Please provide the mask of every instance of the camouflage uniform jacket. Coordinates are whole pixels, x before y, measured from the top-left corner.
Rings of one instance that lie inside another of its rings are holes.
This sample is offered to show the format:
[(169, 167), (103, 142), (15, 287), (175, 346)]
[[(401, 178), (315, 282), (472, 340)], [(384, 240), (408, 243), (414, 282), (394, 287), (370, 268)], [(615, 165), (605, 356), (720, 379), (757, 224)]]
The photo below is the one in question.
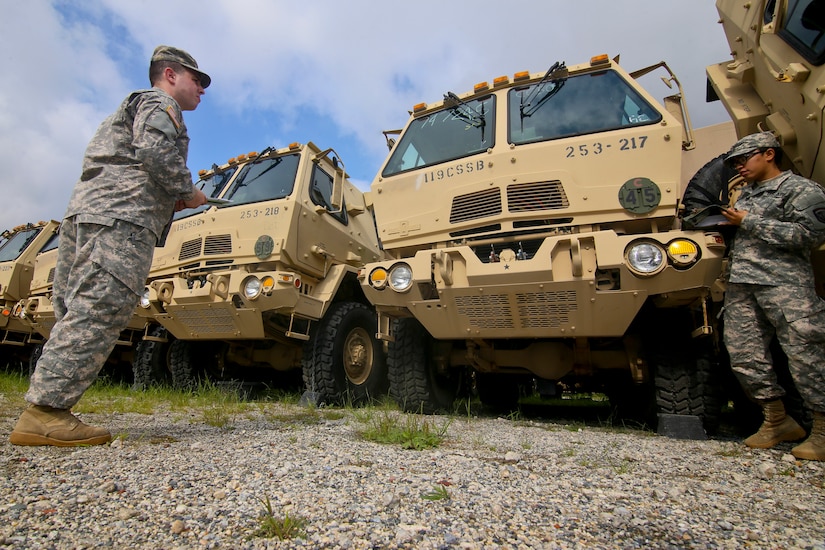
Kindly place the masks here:
[(748, 212), (736, 234), (731, 255), (730, 282), (777, 286), (784, 285), (814, 287), (814, 280), (810, 257), (811, 249), (825, 237), (825, 193), (815, 182), (786, 171), (772, 179), (746, 185), (734, 207)]
[(191, 174), (186, 165), (189, 139), (179, 105), (169, 94), (157, 88), (132, 92), (116, 111), (101, 123), (85, 152), (82, 174), (73, 191), (65, 217), (78, 216), (78, 221), (111, 225), (111, 219), (123, 220), (151, 230), (157, 238), (173, 214), (175, 202), (179, 199), (189, 200), (193, 197), (195, 190)]

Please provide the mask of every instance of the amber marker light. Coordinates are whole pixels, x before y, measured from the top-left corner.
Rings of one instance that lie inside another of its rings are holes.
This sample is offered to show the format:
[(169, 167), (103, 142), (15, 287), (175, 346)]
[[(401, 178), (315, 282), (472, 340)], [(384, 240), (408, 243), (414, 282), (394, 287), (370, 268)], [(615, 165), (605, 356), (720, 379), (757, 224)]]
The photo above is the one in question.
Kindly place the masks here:
[(607, 64), (609, 63), (609, 58), (607, 54), (602, 54), (595, 56), (591, 57), (590, 64), (592, 66)]
[(370, 285), (379, 290), (383, 290), (386, 286), (388, 278), (387, 270), (379, 266), (370, 273), (369, 278)]
[(498, 76), (500, 77), (496, 77), (493, 81), (493, 84), (494, 88), (502, 86), (509, 84), (509, 78), (506, 76)]
[(263, 293), (269, 295), (272, 291), (274, 287), (275, 283), (275, 279), (271, 276), (264, 276), (261, 280), (261, 287)]
[(667, 253), (669, 258), (676, 267), (687, 267), (694, 264), (698, 260), (699, 250), (696, 244), (686, 239), (676, 239), (668, 244)]
[(489, 87), (488, 82), (484, 81), (485, 82), (480, 82), (474, 85), (474, 93), (477, 93), (489, 89)]
[(516, 72), (514, 75), (514, 82), (517, 82), (529, 79), (530, 75), (529, 71), (519, 71), (521, 72)]

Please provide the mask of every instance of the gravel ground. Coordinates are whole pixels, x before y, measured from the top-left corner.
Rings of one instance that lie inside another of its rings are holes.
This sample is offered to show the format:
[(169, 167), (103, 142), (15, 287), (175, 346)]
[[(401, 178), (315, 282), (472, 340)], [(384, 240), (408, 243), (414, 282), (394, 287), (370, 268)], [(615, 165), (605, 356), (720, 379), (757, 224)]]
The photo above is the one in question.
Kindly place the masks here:
[[(738, 439), (678, 440), (646, 432), (543, 420), (432, 416), (413, 419), (447, 431), (445, 441), (435, 449), (413, 450), (364, 440), (359, 433), (367, 426), (364, 410), (323, 410), (311, 414), (297, 405), (275, 403), (235, 416), (223, 427), (210, 426), (199, 413), (84, 415), (85, 421), (108, 426), (117, 438), (111, 445), (74, 449), (13, 447), (6, 438), (16, 419), (1, 417), (0, 544), (4, 548), (462, 548), (825, 548), (825, 464), (793, 460), (788, 443), (769, 451), (749, 451)], [(306, 520), (300, 536), (282, 540), (256, 535), (267, 498), (276, 519)], [(397, 414), (377, 409), (372, 414)]]

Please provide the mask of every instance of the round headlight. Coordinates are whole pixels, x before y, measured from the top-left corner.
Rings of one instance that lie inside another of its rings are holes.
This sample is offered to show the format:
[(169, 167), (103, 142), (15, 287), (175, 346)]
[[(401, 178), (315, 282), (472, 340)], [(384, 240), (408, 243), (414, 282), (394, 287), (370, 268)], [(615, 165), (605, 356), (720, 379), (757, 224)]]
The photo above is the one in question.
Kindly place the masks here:
[(145, 287), (142, 294), (140, 295), (139, 302), (140, 307), (145, 308), (143, 309), (148, 309), (150, 305), (150, 291), (149, 287)]
[(409, 265), (401, 263), (394, 266), (390, 269), (388, 276), (389, 285), (395, 292), (406, 292), (412, 286), (412, 271)]
[(633, 243), (626, 251), (626, 259), (631, 270), (638, 275), (652, 275), (657, 273), (665, 267), (665, 253), (662, 247), (656, 243), (647, 241)]
[(388, 275), (387, 271), (382, 267), (378, 267), (371, 272), (369, 276), (369, 282), (372, 287), (381, 290), (385, 288), (387, 283)]
[(692, 241), (685, 239), (676, 239), (668, 244), (667, 254), (674, 266), (684, 268), (692, 265), (699, 259), (699, 250), (697, 245)]
[(246, 298), (252, 300), (256, 299), (262, 292), (262, 285), (260, 280), (257, 277), (251, 276), (243, 281), (242, 288), (243, 292)]

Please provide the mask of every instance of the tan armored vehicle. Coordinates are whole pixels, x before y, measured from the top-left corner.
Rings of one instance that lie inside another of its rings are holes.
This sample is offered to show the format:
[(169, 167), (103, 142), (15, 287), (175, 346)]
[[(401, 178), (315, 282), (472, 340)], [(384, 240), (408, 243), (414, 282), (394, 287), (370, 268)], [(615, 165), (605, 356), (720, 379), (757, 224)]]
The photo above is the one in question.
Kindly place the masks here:
[(691, 173), (731, 144), (730, 136), (716, 129), (693, 132), (680, 93), (658, 103), (635, 79), (657, 69), (667, 70), (666, 84), (679, 84), (665, 63), (630, 74), (605, 55), (569, 68), (559, 62), (543, 73), (522, 72), (480, 83), (464, 95), (448, 92), (440, 102), (416, 105), (405, 128), (388, 143), (392, 149), (371, 187), (382, 246), (394, 259), (370, 263), (361, 271), (364, 294), (377, 307), (379, 337), (388, 341), (390, 392), (406, 410), (446, 410), (471, 377), (482, 401), (496, 407), (513, 407), (519, 396), (519, 386), (535, 378), (543, 386), (602, 391), (626, 411), (653, 401), (640, 398), (655, 382), (660, 412), (702, 415), (710, 424), (719, 418), (712, 363), (714, 318), (709, 314), (712, 289), (720, 272), (726, 242), (718, 232), (680, 230), (679, 203)]
[[(823, 149), (825, 94), (825, 6), (817, 0), (766, 0), (750, 2), (738, 2), (734, 0), (717, 0), (716, 5), (734, 60), (707, 67), (709, 100), (721, 99), (735, 126), (737, 136), (741, 137), (759, 131), (771, 131), (777, 136), (784, 152), (785, 169), (790, 169), (821, 184), (825, 183), (825, 157), (821, 154)], [(825, 249), (821, 247), (814, 255), (814, 265), (817, 275), (817, 291), (825, 298)]]
[(41, 222), (19, 226), (3, 233), (3, 242), (0, 246), (0, 304), (3, 308), (0, 312), (0, 349), (4, 356), (17, 355), (28, 358), (29, 345), (42, 340), (37, 333), (33, 334), (30, 324), (21, 319), (20, 310), (20, 302), (28, 297), (35, 270), (35, 262), (40, 252), (51, 247), (59, 224), (53, 220), (48, 222)]
[[(173, 382), (185, 387), (202, 374), (218, 379), (228, 372), (263, 368), (287, 371), (302, 367), (305, 385), (317, 401), (362, 400), (386, 391), (386, 374), (383, 353), (375, 340), (376, 314), (364, 297), (356, 274), (365, 262), (382, 258), (371, 208), (363, 194), (348, 181), (342, 164), (331, 149), (322, 151), (312, 143), (248, 154), (204, 175), (207, 195), (217, 197), (207, 209), (173, 220), (162, 247), (156, 251), (144, 300), (145, 315), (172, 335), (168, 356)], [(143, 346), (137, 361), (154, 371), (162, 356), (155, 344)], [(218, 185), (212, 180), (217, 176), (226, 181)]]

